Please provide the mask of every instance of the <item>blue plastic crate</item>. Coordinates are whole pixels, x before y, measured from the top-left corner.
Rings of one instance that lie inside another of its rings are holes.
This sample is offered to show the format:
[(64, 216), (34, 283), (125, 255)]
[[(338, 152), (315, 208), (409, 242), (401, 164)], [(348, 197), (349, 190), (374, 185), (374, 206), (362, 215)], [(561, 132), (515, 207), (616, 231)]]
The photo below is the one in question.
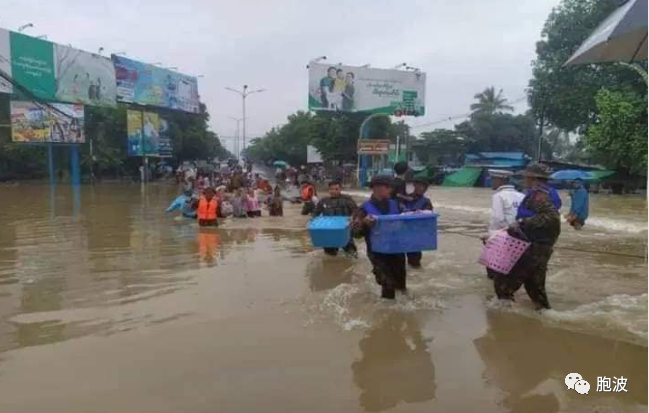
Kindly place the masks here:
[(408, 214), (406, 215), (391, 215), (377, 216), (377, 221), (370, 234), (370, 240), (373, 252), (391, 254), (435, 250), (437, 249), (437, 214)]
[(350, 225), (350, 218), (343, 216), (322, 216), (312, 219), (308, 224), (308, 230), (314, 247), (323, 248), (341, 248), (347, 245), (351, 238)]

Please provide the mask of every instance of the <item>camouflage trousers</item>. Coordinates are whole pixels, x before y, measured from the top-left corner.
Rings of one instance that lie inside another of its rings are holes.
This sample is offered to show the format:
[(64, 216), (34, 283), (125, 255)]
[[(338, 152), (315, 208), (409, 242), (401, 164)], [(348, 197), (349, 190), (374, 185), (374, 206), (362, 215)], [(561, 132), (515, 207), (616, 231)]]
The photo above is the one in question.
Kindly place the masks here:
[(510, 272), (506, 275), (501, 273), (493, 272), (494, 288), (499, 299), (506, 299), (514, 301), (514, 294), (523, 285), (527, 293), (530, 298), (538, 307), (547, 309), (551, 308), (547, 296), (545, 285), (547, 266), (553, 252), (553, 247), (546, 245), (533, 243)]
[(377, 282), (382, 288), (382, 297), (391, 299), (395, 298), (395, 290), (406, 290), (406, 258), (405, 254), (384, 254), (368, 252), (368, 256), (373, 267), (373, 273)]

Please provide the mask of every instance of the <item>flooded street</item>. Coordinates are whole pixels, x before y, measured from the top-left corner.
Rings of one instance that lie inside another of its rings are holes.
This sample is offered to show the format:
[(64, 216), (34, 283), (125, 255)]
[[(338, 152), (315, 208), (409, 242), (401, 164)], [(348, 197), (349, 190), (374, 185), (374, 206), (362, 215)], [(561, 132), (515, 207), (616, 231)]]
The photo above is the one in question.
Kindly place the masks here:
[[(645, 198), (591, 195), (591, 217), (583, 231), (577, 233), (565, 223), (549, 268), (547, 290), (553, 310), (536, 314), (523, 288), (517, 294), (517, 304), (510, 308), (497, 303), (483, 267), (477, 264), (489, 211), (491, 190), (434, 187), (428, 193), (440, 217), (439, 251), (424, 253), (422, 270), (408, 270), (409, 294), (392, 303), (381, 301), (362, 242), (358, 241), (360, 258), (329, 257), (312, 248), (299, 207), (285, 203), (285, 217), (226, 221), (219, 229), (199, 229), (197, 223), (163, 212), (179, 190), (174, 184), (106, 184), (82, 187), (77, 195), (67, 185), (50, 192), (49, 186), (24, 183), (0, 187), (0, 278), (0, 411), (61, 413), (228, 412), (541, 412), (645, 412), (647, 408), (647, 206)], [(596, 392), (597, 376), (628, 378), (627, 392)], [(587, 396), (565, 388), (564, 377), (573, 371), (582, 375), (592, 388)], [(350, 192), (360, 199), (365, 192)], [(565, 196), (563, 213), (570, 202)]]

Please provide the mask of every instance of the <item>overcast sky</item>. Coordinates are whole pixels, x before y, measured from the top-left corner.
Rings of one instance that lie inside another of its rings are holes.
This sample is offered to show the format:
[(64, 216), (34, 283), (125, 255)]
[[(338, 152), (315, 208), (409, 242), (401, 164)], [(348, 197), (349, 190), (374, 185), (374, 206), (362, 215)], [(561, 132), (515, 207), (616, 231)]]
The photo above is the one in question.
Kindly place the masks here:
[[(467, 112), (475, 94), (490, 85), (503, 89), (507, 98), (513, 101), (522, 98), (531, 74), (530, 62), (545, 19), (559, 0), (456, 0), (452, 1), (430, 0), (337, 0), (333, 1), (285, 0), (182, 0), (1, 0), (0, 26), (15, 31), (20, 25), (30, 22), (36, 26), (25, 30), (26, 35), (47, 35), (49, 40), (94, 52), (104, 46), (106, 54), (125, 50), (127, 56), (141, 61), (179, 67), (179, 71), (193, 75), (205, 75), (199, 81), (199, 92), (211, 115), (211, 128), (220, 135), (231, 136), (236, 126), (227, 116), (241, 117), (241, 98), (223, 88), (227, 86), (239, 88), (244, 84), (268, 90), (248, 99), (248, 136), (259, 136), (272, 127), (284, 123), (287, 115), (307, 108), (307, 65), (310, 59), (326, 54), (329, 63), (343, 62), (352, 65), (370, 64), (374, 67), (392, 67), (403, 62), (422, 69), (427, 75), (426, 116), (408, 121), (411, 125), (420, 125)], [(437, 127), (452, 126), (452, 121), (414, 129), (416, 133)], [(519, 111), (525, 110), (526, 102), (522, 100), (513, 106)]]

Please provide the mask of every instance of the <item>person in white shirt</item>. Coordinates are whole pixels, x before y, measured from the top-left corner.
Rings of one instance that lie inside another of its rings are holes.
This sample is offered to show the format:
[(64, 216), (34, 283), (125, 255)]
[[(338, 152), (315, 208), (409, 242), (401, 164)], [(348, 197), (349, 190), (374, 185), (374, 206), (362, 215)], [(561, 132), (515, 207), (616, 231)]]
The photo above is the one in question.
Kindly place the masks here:
[(505, 229), (516, 222), (517, 210), (524, 197), (522, 193), (517, 191), (514, 186), (509, 184), (509, 179), (514, 174), (510, 171), (493, 169), (488, 171), (492, 180), (492, 189), (497, 191), (492, 197), (491, 215), (488, 230), (490, 237), (500, 230)]
[[(516, 223), (516, 218), (518, 207), (524, 198), (524, 194), (516, 190), (514, 186), (509, 184), (509, 180), (513, 173), (512, 171), (490, 169), (489, 172), (491, 179), (492, 187), (496, 192), (492, 197), (492, 203), (490, 219), (488, 229), (489, 237), (483, 237), (483, 242), (486, 242), (487, 238), (492, 236), (499, 230), (506, 229), (511, 225)], [(492, 280), (497, 273), (494, 270), (487, 268), (487, 276)]]

